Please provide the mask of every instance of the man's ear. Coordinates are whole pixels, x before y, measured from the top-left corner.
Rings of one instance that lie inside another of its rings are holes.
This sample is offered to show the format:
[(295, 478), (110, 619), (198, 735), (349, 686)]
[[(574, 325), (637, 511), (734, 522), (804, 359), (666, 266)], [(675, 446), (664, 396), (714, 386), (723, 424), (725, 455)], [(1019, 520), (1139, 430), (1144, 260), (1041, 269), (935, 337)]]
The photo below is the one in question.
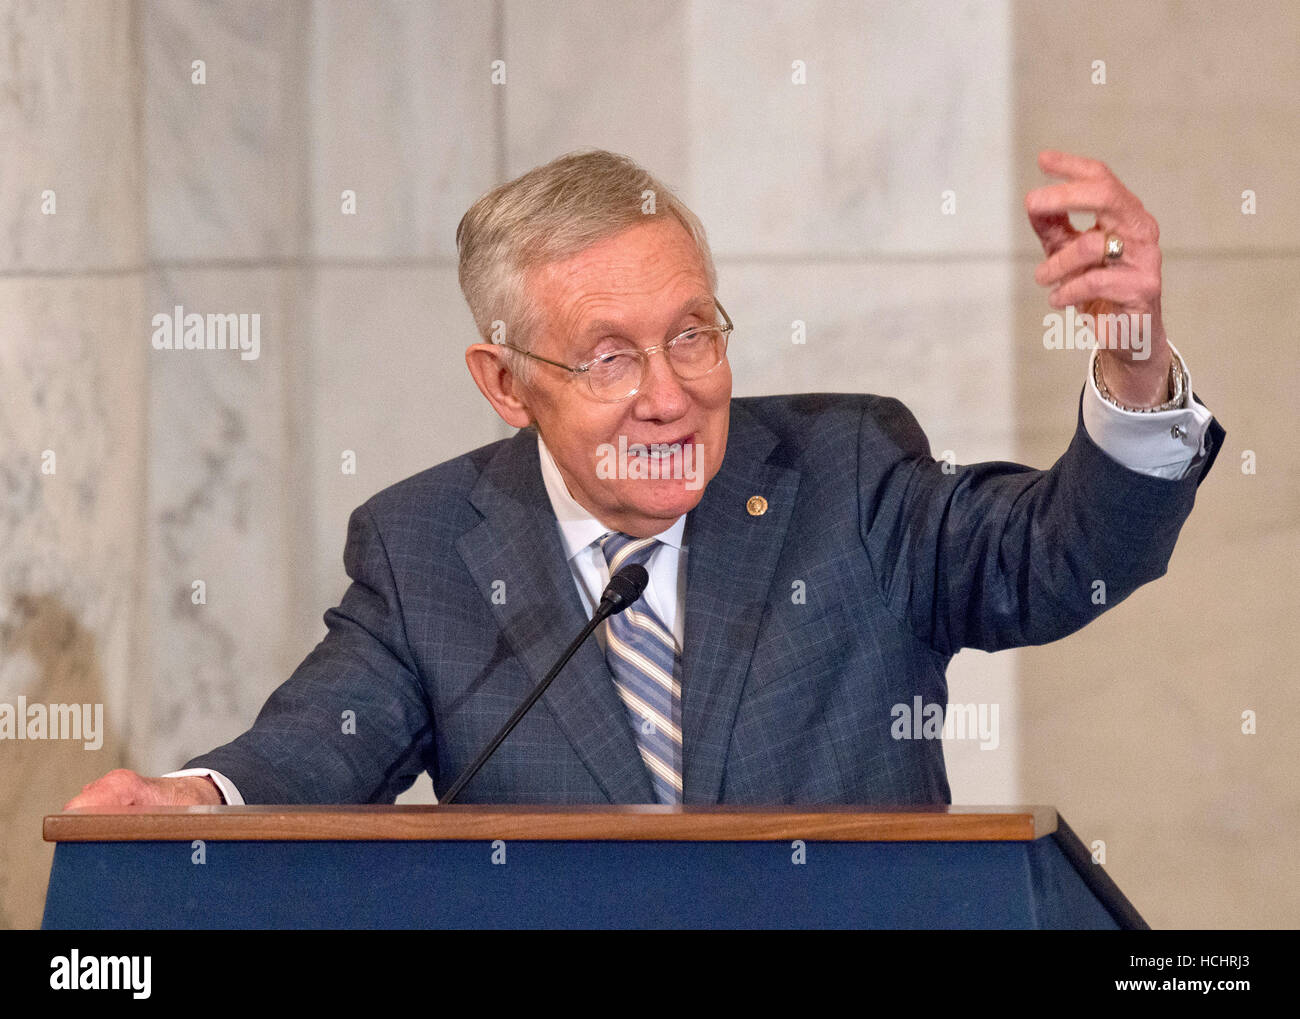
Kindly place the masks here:
[(477, 386), (503, 420), (512, 427), (523, 428), (533, 423), (533, 418), (525, 401), (521, 396), (523, 388), (508, 365), (505, 350), (495, 344), (478, 343), (467, 348), (465, 357), (467, 366)]

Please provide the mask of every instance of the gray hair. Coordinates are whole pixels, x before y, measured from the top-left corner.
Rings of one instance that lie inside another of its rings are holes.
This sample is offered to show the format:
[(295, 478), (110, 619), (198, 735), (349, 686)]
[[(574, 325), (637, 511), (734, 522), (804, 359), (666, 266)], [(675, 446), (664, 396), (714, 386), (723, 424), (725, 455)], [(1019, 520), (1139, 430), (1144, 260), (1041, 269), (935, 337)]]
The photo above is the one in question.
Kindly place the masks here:
[[(627, 157), (600, 149), (571, 152), (501, 185), (478, 199), (462, 218), (456, 231), (460, 286), (484, 342), (505, 341), (523, 349), (531, 349), (541, 325), (539, 311), (526, 291), (527, 276), (532, 269), (574, 256), (591, 245), (650, 218), (673, 217), (689, 232), (701, 256), (711, 290), (716, 290), (716, 272), (703, 224), (669, 188)], [(531, 377), (532, 361), (510, 350), (509, 365), (526, 383)], [(493, 323), (505, 323), (504, 338)]]

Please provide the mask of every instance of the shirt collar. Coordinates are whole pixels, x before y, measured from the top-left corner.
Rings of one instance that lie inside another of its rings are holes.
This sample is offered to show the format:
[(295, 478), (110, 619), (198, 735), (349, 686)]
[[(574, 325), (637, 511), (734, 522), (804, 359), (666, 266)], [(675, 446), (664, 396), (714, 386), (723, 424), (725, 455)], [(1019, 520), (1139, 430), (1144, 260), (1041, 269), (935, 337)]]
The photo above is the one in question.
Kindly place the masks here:
[[(567, 560), (571, 560), (586, 549), (610, 530), (573, 498), (551, 453), (539, 434), (537, 439), (541, 472), (548, 496), (559, 526)], [(660, 542), (680, 550), (687, 516), (683, 514), (668, 528), (655, 536)]]

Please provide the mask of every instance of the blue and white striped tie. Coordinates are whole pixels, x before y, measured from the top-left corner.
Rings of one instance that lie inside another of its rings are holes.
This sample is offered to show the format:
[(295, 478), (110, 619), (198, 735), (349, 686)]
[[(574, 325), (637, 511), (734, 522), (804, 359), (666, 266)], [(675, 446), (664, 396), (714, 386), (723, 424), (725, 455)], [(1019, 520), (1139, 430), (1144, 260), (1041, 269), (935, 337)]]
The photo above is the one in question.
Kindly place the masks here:
[[(631, 607), (607, 620), (607, 657), (619, 693), (626, 706), (640, 752), (648, 768), (659, 802), (676, 805), (682, 801), (682, 741), (680, 725), (681, 688), (679, 662), (675, 639), (642, 597)], [(627, 563), (646, 564), (659, 543), (655, 538), (638, 539), (613, 531), (599, 540), (612, 577)]]

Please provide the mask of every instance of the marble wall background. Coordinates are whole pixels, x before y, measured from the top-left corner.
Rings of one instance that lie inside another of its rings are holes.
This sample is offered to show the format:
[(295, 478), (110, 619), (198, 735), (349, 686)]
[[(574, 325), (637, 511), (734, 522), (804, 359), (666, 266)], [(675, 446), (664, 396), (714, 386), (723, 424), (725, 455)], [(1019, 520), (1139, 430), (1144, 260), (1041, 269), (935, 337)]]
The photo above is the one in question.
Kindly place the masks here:
[[(343, 592), (342, 548), (348, 512), (378, 488), (506, 432), (469, 381), (461, 355), (475, 333), (455, 282), (454, 228), (465, 207), (490, 186), (575, 146), (625, 151), (677, 187), (711, 230), (723, 299), (739, 326), (732, 353), (738, 395), (834, 389), (891, 393), (914, 409), (938, 453), (1049, 465), (1073, 430), (1083, 357), (1041, 349), (1043, 297), (1031, 283), (1036, 247), (1019, 202), (1039, 180), (1033, 153), (1050, 145), (1104, 157), (1157, 215), (1164, 232), (1168, 324), (1204, 397), (1231, 433), (1166, 576), (1073, 639), (1008, 654), (961, 653), (949, 673), (952, 700), (999, 705), (1001, 748), (947, 747), (958, 802), (1054, 802), (1085, 840), (1105, 839), (1110, 872), (1155, 926), (1294, 925), (1300, 913), (1290, 841), (1300, 834), (1300, 805), (1283, 727), (1299, 705), (1285, 637), (1294, 618), (1300, 453), (1286, 399), (1298, 383), (1295, 212), (1285, 184), (1296, 180), (1297, 12), (1282, 0), (1252, 6), (1098, 3), (1085, 11), (1009, 0), (979, 3), (468, 2), (274, 3), (150, 0), (0, 5), (0, 395), (0, 700), (104, 701), (108, 726), (103, 749), (0, 742), (0, 926), (37, 925), (49, 861), (38, 819), (111, 766), (160, 773), (237, 734), (323, 631), (321, 615)], [(187, 310), (260, 313), (262, 356), (151, 350), (150, 317), (179, 304)], [(1258, 190), (1259, 215), (1240, 215), (1240, 191)], [(1259, 713), (1259, 735), (1238, 734), (1243, 709)], [(1107, 60), (1107, 85), (1089, 83), (1091, 60)], [(1257, 475), (1238, 468), (1245, 448), (1257, 451)], [(57, 191), (57, 214), (41, 214), (43, 190)], [(356, 192), (357, 215), (341, 214), (343, 190)], [(806, 322), (807, 343), (791, 344), (793, 320)], [(57, 472), (41, 474), (44, 450), (57, 452)], [(191, 84), (193, 60), (205, 61), (206, 84)], [(340, 472), (342, 451), (356, 453), (356, 474)], [(805, 62), (807, 84), (791, 83), (794, 60)]]
[[(1154, 926), (1300, 926), (1300, 864), (1291, 848), (1300, 829), (1296, 739), (1285, 728), (1300, 706), (1300, 675), (1290, 640), (1300, 613), (1300, 445), (1292, 396), (1300, 384), (1300, 357), (1286, 338), (1299, 323), (1300, 211), (1291, 197), (1300, 178), (1300, 127), (1293, 100), (1300, 81), (1300, 9), (1292, 4), (1101, 4), (1079, 8), (1024, 2), (1014, 6), (1017, 190), (1031, 186), (1032, 152), (1048, 142), (1101, 153), (1161, 223), (1166, 329), (1188, 361), (1196, 390), (1228, 430), (1226, 445), (1182, 533), (1167, 575), (1082, 632), (1056, 644), (1020, 652), (1023, 789), (1030, 800), (1057, 803), (1082, 837), (1106, 842), (1108, 870)], [(1062, 432), (1052, 407), (1077, 393), (1078, 377), (1060, 353), (1025, 344), (1015, 367), (1020, 454), (1028, 463), (1048, 462)], [(1041, 300), (1031, 282), (1031, 237), (1018, 232), (1015, 314), (1016, 333), (1028, 336), (1041, 319)], [(1107, 61), (1107, 85), (1086, 85), (1093, 59)], [(1257, 214), (1242, 215), (1242, 191), (1257, 194)], [(1241, 734), (1243, 711), (1257, 714), (1257, 734)], [(1256, 473), (1242, 473), (1244, 452), (1255, 453)]]

